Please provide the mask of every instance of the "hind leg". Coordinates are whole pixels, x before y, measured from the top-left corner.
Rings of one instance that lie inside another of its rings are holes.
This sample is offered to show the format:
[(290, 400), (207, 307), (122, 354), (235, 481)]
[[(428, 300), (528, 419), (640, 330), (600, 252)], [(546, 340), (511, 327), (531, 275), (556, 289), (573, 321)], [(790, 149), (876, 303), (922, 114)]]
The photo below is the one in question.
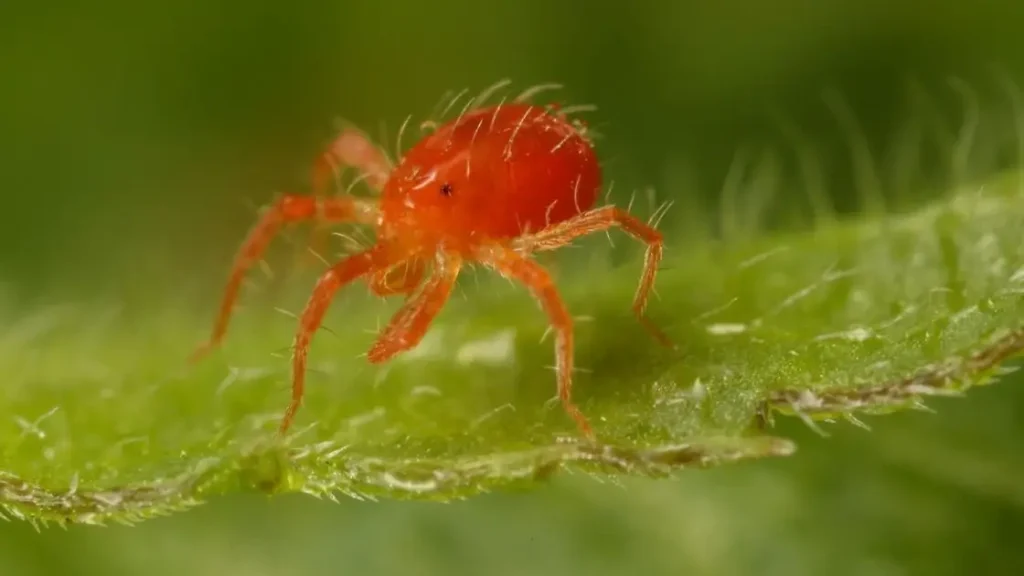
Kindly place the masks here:
[(555, 334), (555, 350), (557, 393), (565, 412), (573, 419), (583, 436), (590, 440), (594, 439), (594, 434), (587, 418), (572, 399), (572, 374), (574, 370), (574, 330), (572, 317), (557, 290), (548, 272), (534, 260), (519, 253), (513, 248), (496, 245), (481, 250), (477, 257), (484, 264), (494, 269), (507, 278), (518, 282), (526, 287), (541, 306), (547, 316)]
[(591, 210), (532, 234), (521, 237), (515, 241), (514, 246), (529, 252), (551, 250), (570, 244), (575, 239), (588, 234), (617, 227), (647, 246), (643, 268), (632, 306), (635, 316), (651, 335), (663, 345), (673, 349), (674, 345), (666, 334), (647, 317), (645, 313), (648, 301), (653, 291), (655, 278), (663, 253), (663, 235), (651, 225), (646, 223), (622, 209), (611, 206)]

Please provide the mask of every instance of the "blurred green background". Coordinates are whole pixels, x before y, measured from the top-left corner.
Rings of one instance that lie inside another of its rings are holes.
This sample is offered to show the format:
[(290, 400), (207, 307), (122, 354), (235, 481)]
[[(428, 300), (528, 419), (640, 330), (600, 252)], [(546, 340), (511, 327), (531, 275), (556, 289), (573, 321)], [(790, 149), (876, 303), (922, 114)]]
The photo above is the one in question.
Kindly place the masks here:
[[(949, 181), (948, 140), (965, 118), (963, 105), (945, 79), (956, 74), (978, 91), (982, 112), (1005, 113), (1009, 101), (993, 79), (993, 67), (1024, 80), (1024, 4), (1017, 1), (781, 0), (594, 2), (590, 1), (444, 2), (200, 2), (6, 3), (0, 6), (0, 295), (30, 307), (47, 300), (126, 300), (193, 289), (212, 296), (254, 210), (279, 190), (305, 190), (307, 164), (330, 137), (334, 118), (343, 117), (391, 139), (407, 114), (426, 115), (446, 90), (483, 87), (508, 76), (520, 87), (553, 80), (564, 83), (568, 102), (597, 104), (602, 156), (620, 194), (653, 185), (660, 196), (713, 215), (725, 174), (740, 146), (774, 146), (786, 152), (791, 194), (773, 202), (804, 202), (792, 143), (779, 125), (798, 126), (814, 150), (837, 208), (855, 209), (858, 168), (848, 159), (851, 136), (824, 104), (821, 91), (832, 87), (848, 102), (884, 169), (886, 159), (912, 148), (920, 156), (910, 177), (894, 167), (885, 175), (888, 196), (904, 198)], [(1011, 379), (961, 400), (934, 402), (940, 416), (918, 413), (872, 419), (873, 434), (842, 423), (826, 440), (787, 420), (778, 432), (798, 438), (801, 448), (796, 457), (683, 474), (675, 481), (626, 481), (622, 487), (578, 477), (561, 478), (531, 493), (487, 496), (456, 504), (320, 502), (308, 498), (241, 496), (217, 500), (197, 510), (133, 527), (36, 532), (23, 523), (0, 524), (0, 574), (831, 574), (1011, 574), (1024, 567), (1024, 451), (1019, 450), (1024, 392)], [(1005, 125), (978, 137), (994, 149), (970, 166), (978, 177), (1008, 161)], [(923, 127), (921, 141), (899, 139), (914, 122)]]

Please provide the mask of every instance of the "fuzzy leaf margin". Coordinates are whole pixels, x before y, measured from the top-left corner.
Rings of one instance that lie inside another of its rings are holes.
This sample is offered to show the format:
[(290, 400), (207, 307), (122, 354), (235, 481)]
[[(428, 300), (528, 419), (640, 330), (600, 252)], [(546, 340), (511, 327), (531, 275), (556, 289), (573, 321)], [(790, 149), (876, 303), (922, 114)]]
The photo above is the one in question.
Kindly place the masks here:
[(0, 391), (0, 509), (8, 516), (44, 523), (133, 522), (197, 505), (211, 496), (245, 489), (273, 493), (299, 491), (329, 497), (453, 499), (491, 490), (528, 487), (561, 469), (654, 476), (745, 459), (792, 454), (794, 442), (766, 434), (774, 413), (796, 414), (809, 423), (919, 407), (928, 396), (953, 395), (993, 379), (1024, 346), (1024, 199), (1016, 172), (955, 193), (916, 212), (824, 224), (811, 231), (669, 247), (650, 314), (680, 346), (677, 352), (659, 348), (628, 311), (639, 269), (636, 261), (611, 268), (609, 250), (582, 248), (552, 264), (564, 297), (579, 322), (575, 398), (596, 427), (599, 443), (582, 443), (552, 395), (551, 342), (543, 338), (547, 323), (523, 290), (481, 276), (478, 285), (466, 281), (418, 348), (378, 369), (359, 357), (372, 341), (371, 328), (395, 306), (370, 299), (361, 289), (339, 297), (312, 349), (309, 391), (293, 433), (281, 442), (274, 429), (288, 396), (288, 344), (294, 320), (252, 311), (239, 316), (224, 351), (196, 368), (181, 361), (205, 333), (207, 318), (167, 305), (144, 316), (69, 306), (23, 314), (0, 309)]

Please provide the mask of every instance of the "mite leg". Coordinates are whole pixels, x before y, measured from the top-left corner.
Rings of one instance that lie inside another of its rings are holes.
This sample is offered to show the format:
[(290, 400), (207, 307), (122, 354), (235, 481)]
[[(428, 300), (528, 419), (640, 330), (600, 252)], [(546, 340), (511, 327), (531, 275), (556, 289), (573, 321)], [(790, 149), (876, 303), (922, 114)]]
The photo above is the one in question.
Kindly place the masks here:
[[(361, 131), (353, 127), (345, 127), (322, 153), (317, 158), (312, 166), (311, 183), (314, 195), (320, 197), (329, 197), (341, 169), (345, 167), (353, 167), (360, 173), (360, 177), (374, 190), (380, 192), (392, 169), (392, 164), (384, 153)], [(322, 223), (316, 223), (311, 233), (310, 248), (320, 254), (327, 243), (327, 230)]]
[(573, 418), (581, 432), (589, 439), (593, 439), (594, 435), (587, 419), (582, 412), (574, 403), (571, 396), (574, 359), (574, 343), (573, 320), (548, 273), (542, 266), (535, 261), (519, 254), (513, 249), (502, 246), (491, 246), (481, 252), (480, 258), (483, 263), (495, 269), (504, 276), (524, 284), (531, 292), (549, 318), (555, 334), (555, 352), (557, 385), (558, 395), (566, 412)]
[(420, 258), (413, 258), (392, 268), (374, 273), (371, 277), (369, 283), (371, 292), (382, 297), (410, 294), (421, 282), (425, 273), (425, 264)]
[(193, 353), (192, 361), (198, 360), (220, 344), (227, 330), (232, 310), (246, 272), (250, 266), (259, 260), (270, 242), (284, 224), (317, 219), (334, 222), (348, 221), (370, 223), (376, 219), (377, 209), (373, 203), (348, 197), (320, 198), (295, 195), (284, 195), (263, 214), (244, 242), (233, 263), (223, 297), (210, 339)]
[(376, 257), (372, 249), (345, 258), (322, 275), (318, 281), (300, 317), (299, 326), (294, 341), (292, 387), (292, 397), (288, 408), (283, 417), (280, 427), (282, 435), (289, 428), (297, 411), (301, 405), (304, 392), (304, 386), (308, 352), (312, 337), (319, 327), (336, 292), (347, 284), (369, 273), (373, 267)]
[(340, 133), (317, 159), (312, 170), (312, 185), (316, 194), (326, 194), (330, 189), (330, 184), (336, 177), (341, 168), (346, 166), (355, 167), (371, 188), (380, 192), (392, 170), (392, 164), (388, 158), (363, 132), (347, 126)]
[(421, 341), (433, 320), (447, 301), (451, 294), (462, 265), (461, 257), (440, 253), (431, 276), (418, 293), (410, 297), (396, 313), (368, 352), (368, 361), (376, 364), (384, 362), (398, 354), (413, 348)]
[(616, 207), (610, 206), (588, 211), (568, 220), (550, 226), (533, 234), (523, 236), (515, 241), (514, 246), (517, 250), (534, 251), (552, 250), (567, 245), (577, 238), (598, 231), (603, 231), (616, 226), (622, 228), (626, 233), (647, 245), (645, 260), (640, 282), (634, 297), (633, 310), (638, 319), (659, 342), (668, 347), (675, 347), (667, 335), (646, 317), (645, 311), (654, 283), (657, 270), (663, 254), (663, 238), (661, 233), (651, 226), (625, 211)]

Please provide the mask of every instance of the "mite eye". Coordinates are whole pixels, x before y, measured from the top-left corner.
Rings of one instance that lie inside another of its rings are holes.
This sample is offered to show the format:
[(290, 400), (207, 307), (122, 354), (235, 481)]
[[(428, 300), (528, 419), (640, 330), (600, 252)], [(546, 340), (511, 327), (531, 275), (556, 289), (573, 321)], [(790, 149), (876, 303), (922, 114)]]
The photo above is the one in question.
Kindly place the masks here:
[(453, 188), (451, 184), (446, 182), (441, 186), (440, 190), (442, 195), (447, 196), (451, 196), (453, 192)]

